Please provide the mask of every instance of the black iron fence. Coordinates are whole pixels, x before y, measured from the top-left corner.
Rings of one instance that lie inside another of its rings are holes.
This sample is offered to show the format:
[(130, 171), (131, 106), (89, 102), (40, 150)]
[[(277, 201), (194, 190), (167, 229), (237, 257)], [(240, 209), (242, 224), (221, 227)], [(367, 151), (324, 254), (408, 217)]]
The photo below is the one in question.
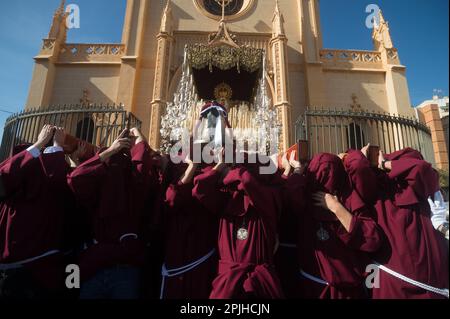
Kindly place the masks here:
[(434, 164), (435, 162), (430, 130), (416, 119), (407, 117), (392, 115), (384, 113), (374, 113), (363, 111), (352, 111), (336, 109), (323, 109), (309, 108), (296, 120), (295, 131), (296, 140), (305, 139), (310, 141), (310, 149), (311, 155), (317, 154), (323, 152), (335, 153), (335, 154), (344, 152), (348, 149), (360, 149), (369, 142), (373, 145), (377, 145), (387, 154), (406, 147), (411, 147), (420, 151), (428, 161)]
[(31, 143), (35, 142), (41, 129), (45, 123), (65, 128), (67, 133), (100, 147), (109, 145), (125, 127), (140, 127), (141, 123), (132, 113), (128, 112), (120, 105), (92, 105), (88, 106), (78, 105), (65, 105), (63, 106), (55, 106), (43, 108), (27, 110), (11, 116), (6, 120), (0, 152), (0, 161), (6, 159), (11, 153), (14, 146), (26, 143)]

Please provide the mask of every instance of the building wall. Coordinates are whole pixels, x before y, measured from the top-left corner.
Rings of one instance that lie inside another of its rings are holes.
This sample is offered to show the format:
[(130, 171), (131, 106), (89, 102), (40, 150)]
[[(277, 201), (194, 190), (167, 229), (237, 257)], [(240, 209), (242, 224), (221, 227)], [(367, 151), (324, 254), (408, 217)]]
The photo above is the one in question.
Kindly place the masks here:
[(83, 90), (87, 89), (89, 93), (89, 98), (93, 103), (106, 104), (121, 103), (121, 101), (117, 101), (117, 93), (120, 67), (115, 65), (84, 66), (80, 65), (65, 65), (56, 67), (55, 79), (52, 92), (51, 101), (51, 105), (74, 104), (79, 104), (80, 100), (83, 96)]
[(447, 115), (440, 120), (442, 120), (442, 124), (444, 132), (445, 139), (447, 148), (447, 159), (448, 161), (449, 157), (448, 151), (450, 150), (449, 145), (449, 116)]
[(324, 107), (337, 107), (347, 109), (355, 102), (351, 99), (353, 94), (357, 97), (357, 102), (365, 110), (377, 112), (383, 112), (387, 110), (388, 106), (385, 79), (385, 74), (382, 72), (356, 72), (328, 71), (324, 73)]
[[(448, 170), (449, 168), (448, 143), (448, 135), (446, 132), (445, 127), (442, 120), (441, 121), (439, 106), (436, 104), (430, 104), (426, 105), (423, 105), (417, 108), (418, 116), (421, 121), (428, 126), (431, 132), (432, 146), (433, 146), (435, 161), (437, 168), (449, 171)], [(448, 126), (447, 128), (447, 132), (448, 134)]]

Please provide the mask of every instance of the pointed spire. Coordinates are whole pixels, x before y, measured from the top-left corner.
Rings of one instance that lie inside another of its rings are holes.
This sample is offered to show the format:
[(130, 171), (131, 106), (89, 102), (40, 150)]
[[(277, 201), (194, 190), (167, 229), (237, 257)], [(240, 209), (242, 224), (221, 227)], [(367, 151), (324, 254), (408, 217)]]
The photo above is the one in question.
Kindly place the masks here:
[(272, 21), (272, 30), (273, 38), (274, 38), (281, 35), (285, 35), (284, 26), (284, 18), (281, 12), (279, 5), (279, 1), (278, 0), (274, 1), (276, 2), (274, 14)]
[(62, 16), (65, 12), (65, 0), (61, 0), (60, 6), (58, 8), (55, 13), (55, 15), (57, 15)]
[(387, 22), (386, 22), (382, 13), (382, 10), (379, 10), (379, 17), (380, 25), (387, 24)]
[(161, 22), (160, 31), (162, 33), (169, 33), (169, 35), (172, 31), (172, 11), (171, 0), (167, 0), (166, 5), (164, 9)]
[(279, 0), (275, 0), (276, 4), (275, 10), (276, 11), (274, 12), (279, 14), (280, 13), (279, 4)]
[(389, 25), (387, 21), (385, 19), (381, 10), (379, 10), (379, 12), (378, 19), (375, 19), (375, 22), (372, 35), (373, 41), (374, 41), (375, 49), (379, 51), (382, 48), (388, 49), (392, 49), (394, 47), (393, 44), (390, 33)]
[(66, 26), (65, 19), (66, 21), (67, 14), (65, 11), (65, 0), (61, 0), (61, 2), (59, 6), (55, 11), (53, 18), (52, 24), (49, 33), (48, 38), (51, 39), (61, 38), (63, 42), (65, 42), (67, 29)]

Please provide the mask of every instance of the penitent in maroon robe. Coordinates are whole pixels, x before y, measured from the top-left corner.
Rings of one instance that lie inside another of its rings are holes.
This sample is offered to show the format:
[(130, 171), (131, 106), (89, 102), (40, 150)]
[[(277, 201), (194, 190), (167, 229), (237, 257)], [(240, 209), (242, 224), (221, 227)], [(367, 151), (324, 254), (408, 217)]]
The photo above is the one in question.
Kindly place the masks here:
[[(184, 270), (172, 272), (170, 276), (164, 278), (163, 294), (160, 298), (169, 299), (207, 299), (212, 289), (212, 282), (217, 274), (217, 264), (218, 260), (216, 251), (217, 243), (218, 216), (211, 212), (196, 199), (192, 195), (193, 183), (183, 184), (179, 181), (180, 173), (175, 175), (167, 189), (163, 207), (163, 212), (165, 243), (165, 266), (167, 270), (179, 269), (197, 262), (206, 256), (205, 260), (184, 273)], [(171, 165), (172, 170), (185, 171), (188, 166), (184, 164), (180, 164), (175, 167)], [(211, 166), (201, 169), (200, 173), (205, 173), (211, 170)]]
[[(195, 186), (192, 193), (197, 198), (211, 211), (220, 214), (218, 245), (220, 258), (219, 265), (219, 273), (213, 283), (210, 299), (244, 299), (251, 298), (274, 299), (284, 297), (279, 280), (273, 265), (273, 256), (276, 243), (278, 217), (280, 209), (280, 195), (275, 188), (265, 185), (254, 177), (257, 173), (251, 174), (245, 167), (239, 166), (228, 172), (220, 186), (221, 173), (212, 170), (196, 177), (194, 181)], [(237, 234), (239, 229), (247, 229), (248, 237), (243, 240), (238, 238)]]
[(82, 254), (80, 258), (80, 269), (83, 280), (87, 280), (98, 271), (117, 265), (141, 266), (144, 261), (145, 250), (141, 225), (146, 204), (156, 177), (152, 174), (150, 148), (146, 142), (142, 142), (135, 145), (131, 150), (131, 154), (116, 154), (103, 164), (98, 154), (78, 167), (69, 175), (68, 182), (77, 199), (88, 211), (91, 216), (92, 239), (96, 244), (91, 245)]
[[(392, 160), (392, 170), (388, 174), (380, 171), (376, 174), (366, 175), (364, 181), (366, 185), (377, 185), (377, 192), (364, 194), (367, 199), (376, 200), (377, 221), (387, 237), (386, 243), (374, 257), (375, 261), (398, 273), (425, 284), (441, 289), (449, 289), (449, 280), (448, 247), (443, 236), (433, 228), (430, 218), (430, 208), (426, 198), (433, 195), (439, 188), (439, 180), (438, 175), (429, 163), (425, 162), (422, 157), (416, 150), (406, 149), (386, 156), (386, 160)], [(380, 269), (380, 288), (373, 288), (373, 298), (379, 299), (445, 298), (443, 296), (412, 285), (385, 272)], [(359, 192), (364, 193), (363, 188)]]
[(66, 182), (66, 175), (69, 168), (63, 152), (41, 155), (36, 159), (26, 149), (0, 164), (0, 177), (6, 194), (0, 203), (0, 264), (19, 263), (49, 253), (47, 257), (41, 258), (33, 262), (24, 264), (24, 267), (30, 271), (35, 282), (41, 287), (50, 291), (62, 288), (64, 284), (64, 270), (62, 261), (63, 235), (63, 228), (66, 214), (70, 213), (73, 200)]
[[(302, 291), (302, 298), (313, 299), (317, 298), (332, 299), (368, 298), (364, 285), (365, 268), (368, 260), (365, 253), (374, 252), (379, 248), (381, 241), (380, 231), (372, 217), (371, 213), (356, 193), (351, 190), (350, 182), (340, 158), (331, 154), (319, 154), (313, 158), (309, 165), (305, 176), (294, 174), (289, 177), (286, 187), (290, 195), (291, 207), (298, 207), (300, 225), (298, 247), (299, 262), (301, 271), (299, 284)], [(304, 200), (310, 198), (312, 194), (320, 191), (337, 195), (341, 202), (353, 216), (348, 233), (340, 222), (331, 212), (323, 210), (313, 205), (310, 200)], [(363, 172), (364, 167), (358, 169)]]

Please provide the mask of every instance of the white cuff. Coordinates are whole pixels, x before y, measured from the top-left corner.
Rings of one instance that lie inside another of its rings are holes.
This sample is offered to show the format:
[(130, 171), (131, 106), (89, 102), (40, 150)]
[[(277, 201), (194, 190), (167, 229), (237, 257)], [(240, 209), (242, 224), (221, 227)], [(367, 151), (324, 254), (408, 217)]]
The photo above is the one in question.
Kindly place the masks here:
[(429, 206), (430, 204), (431, 214), (431, 220), (434, 228), (436, 229), (443, 224), (447, 220), (446, 217), (448, 209), (441, 192), (439, 190), (434, 196), (434, 198), (428, 198)]
[(34, 157), (32, 158), (37, 158), (41, 155), (41, 151), (37, 148), (35, 146), (31, 146), (26, 150)]
[(123, 235), (122, 235), (119, 240), (119, 242), (122, 242), (125, 238), (132, 237), (135, 239), (138, 239), (138, 235), (134, 233), (128, 233)]
[(44, 154), (50, 154), (59, 152), (63, 152), (63, 148), (59, 146), (50, 146), (52, 147), (48, 147), (44, 150)]

